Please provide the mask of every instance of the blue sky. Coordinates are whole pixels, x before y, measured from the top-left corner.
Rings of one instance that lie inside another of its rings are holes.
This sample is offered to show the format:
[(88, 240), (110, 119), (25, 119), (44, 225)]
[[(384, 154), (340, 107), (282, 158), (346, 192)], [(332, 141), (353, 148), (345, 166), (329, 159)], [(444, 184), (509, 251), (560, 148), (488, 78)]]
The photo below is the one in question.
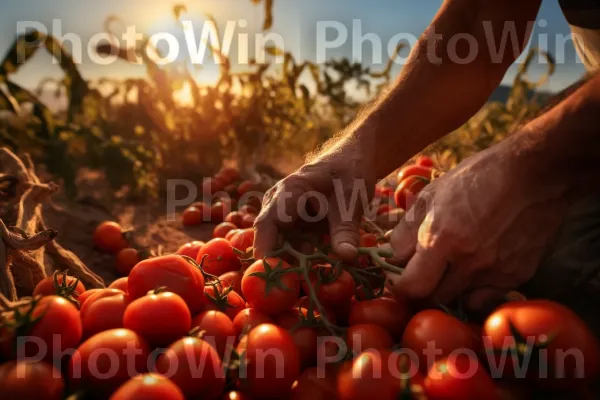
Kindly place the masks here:
[[(252, 5), (249, 0), (197, 0), (193, 1), (109, 0), (2, 0), (2, 12), (0, 16), (0, 54), (5, 54), (17, 31), (17, 21), (38, 21), (52, 31), (52, 20), (61, 20), (62, 33), (75, 33), (80, 36), (84, 45), (93, 35), (103, 31), (103, 21), (111, 14), (118, 15), (130, 25), (135, 25), (137, 31), (146, 33), (171, 32), (183, 41), (182, 33), (172, 14), (172, 6), (179, 3), (187, 4), (188, 12), (184, 17), (200, 29), (206, 13), (212, 14), (220, 22), (246, 20), (249, 25), (242, 31), (249, 34), (260, 32), (263, 16), (262, 8)], [(407, 33), (417, 36), (424, 30), (441, 4), (441, 0), (275, 0), (275, 23), (272, 30), (284, 38), (286, 50), (291, 50), (298, 59), (316, 59), (316, 34), (318, 21), (337, 21), (350, 28), (354, 19), (360, 19), (363, 33), (375, 33), (380, 37), (385, 48), (389, 39), (397, 33)], [(556, 34), (568, 35), (569, 29), (556, 0), (545, 0), (537, 21), (544, 20), (548, 23), (542, 28), (538, 22), (532, 44), (536, 45), (540, 34), (548, 36), (548, 48), (554, 53)], [(24, 66), (12, 77), (15, 81), (29, 87), (34, 87), (40, 79), (48, 76), (58, 78), (63, 74), (48, 55), (40, 53), (32, 62)], [(146, 70), (142, 67), (119, 62), (106, 66), (91, 63), (86, 56), (85, 47), (81, 71), (86, 79), (95, 79), (105, 75), (120, 78), (131, 76), (143, 76)], [(564, 63), (559, 64), (546, 89), (558, 90), (575, 81), (585, 71), (569, 41), (564, 56)], [(327, 52), (328, 57), (353, 56), (350, 39), (347, 45)], [(216, 66), (208, 64), (196, 74), (199, 80), (210, 81), (215, 74)], [(369, 46), (364, 45), (363, 59), (375, 69), (381, 66), (373, 63)], [(512, 80), (516, 67), (512, 66), (505, 78), (506, 84)], [(540, 73), (546, 66), (538, 63), (534, 68), (534, 75)], [(396, 66), (394, 72), (398, 72), (402, 66)], [(234, 54), (239, 47), (234, 43)], [(180, 57), (187, 58), (187, 52)]]

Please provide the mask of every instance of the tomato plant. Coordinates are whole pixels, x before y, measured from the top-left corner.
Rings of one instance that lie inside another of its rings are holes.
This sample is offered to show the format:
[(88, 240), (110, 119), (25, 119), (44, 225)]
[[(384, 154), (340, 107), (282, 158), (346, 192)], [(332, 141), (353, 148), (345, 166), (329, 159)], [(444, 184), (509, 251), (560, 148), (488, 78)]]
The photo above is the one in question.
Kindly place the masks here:
[(291, 309), (284, 312), (275, 317), (275, 322), (281, 327), (290, 331), (292, 338), (298, 349), (300, 358), (301, 366), (305, 368), (315, 365), (318, 345), (318, 334), (316, 329), (305, 323), (307, 318), (307, 310), (303, 308), (298, 309)]
[(225, 374), (223, 370), (221, 360), (216, 350), (208, 342), (196, 337), (187, 337), (174, 342), (158, 360), (156, 366), (157, 372), (173, 381), (181, 390), (186, 398), (219, 399), (225, 386)]
[(104, 252), (112, 254), (116, 254), (128, 245), (124, 237), (122, 228), (117, 222), (105, 221), (100, 224), (96, 229), (93, 235), (93, 242), (95, 247)]
[(207, 242), (200, 250), (197, 255), (196, 262), (201, 265), (205, 272), (217, 276), (219, 276), (227, 272), (241, 270), (241, 262), (230, 242), (225, 239), (220, 238), (216, 238)]
[(162, 286), (168, 291), (172, 292), (180, 296), (187, 304), (192, 314), (199, 312), (204, 304), (204, 277), (200, 269), (193, 265), (182, 257), (178, 255), (166, 255), (141, 261), (132, 270), (129, 276), (128, 285), (128, 293), (135, 299), (144, 296), (150, 291)]
[(130, 330), (124, 329), (113, 329), (98, 333), (81, 344), (73, 354), (69, 362), (68, 373), (69, 381), (73, 388), (90, 390), (94, 393), (110, 394), (127, 381), (137, 375), (146, 372), (148, 365), (149, 347), (140, 335)]
[(131, 270), (141, 259), (140, 255), (138, 250), (134, 248), (126, 248), (119, 251), (116, 258), (116, 271), (123, 276), (128, 276)]
[(65, 385), (59, 371), (49, 364), (43, 362), (19, 361), (12, 361), (0, 365), (0, 379), (1, 397), (5, 400), (62, 400), (65, 389)]
[(223, 288), (232, 287), (233, 289), (238, 295), (243, 296), (241, 288), (241, 283), (243, 276), (243, 271), (231, 271), (223, 274), (218, 277), (221, 284)]
[(172, 343), (178, 339), (186, 335), (191, 329), (191, 315), (187, 305), (181, 297), (171, 292), (159, 292), (146, 295), (135, 300), (129, 304), (124, 313), (123, 318), (123, 326), (139, 334), (151, 345), (155, 347), (164, 347)]
[(184, 400), (183, 392), (171, 381), (167, 378), (158, 374), (153, 373), (149, 373), (136, 376), (125, 383), (110, 397), (110, 400)]
[(273, 258), (268, 258), (263, 260), (259, 260), (252, 264), (245, 272), (242, 281), (242, 290), (245, 298), (252, 308), (270, 315), (276, 315), (291, 308), (297, 302), (300, 290), (300, 282), (296, 272), (287, 271), (291, 269), (290, 265), (281, 259)]
[[(351, 275), (345, 270), (341, 268), (334, 268), (330, 266), (319, 265), (312, 270), (310, 276), (310, 280), (315, 290), (318, 300), (325, 306), (338, 306), (345, 303), (349, 303), (354, 294), (355, 288), (355, 283)], [(302, 280), (302, 286), (305, 293), (309, 293), (308, 283)]]
[[(286, 394), (290, 392), (293, 383), (300, 374), (300, 362), (298, 350), (291, 336), (285, 329), (273, 324), (261, 324), (250, 331), (240, 342), (238, 349), (241, 359), (241, 371), (240, 388), (254, 398), (287, 398)], [(277, 351), (277, 357), (264, 357), (265, 352), (272, 352)]]
[(237, 337), (233, 322), (230, 317), (221, 311), (209, 310), (201, 313), (192, 319), (192, 327), (201, 332), (202, 332), (202, 339), (214, 346), (219, 355), (223, 356), (228, 347), (234, 348)]

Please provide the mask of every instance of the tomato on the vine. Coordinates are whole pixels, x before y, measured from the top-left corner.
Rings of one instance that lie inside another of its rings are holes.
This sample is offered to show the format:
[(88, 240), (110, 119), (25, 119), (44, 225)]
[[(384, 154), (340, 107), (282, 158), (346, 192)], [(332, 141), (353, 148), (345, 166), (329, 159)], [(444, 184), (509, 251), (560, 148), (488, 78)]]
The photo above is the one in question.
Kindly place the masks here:
[(394, 299), (385, 297), (368, 300), (353, 302), (350, 310), (349, 321), (349, 325), (364, 324), (373, 324), (378, 325), (386, 329), (393, 339), (398, 339), (401, 337), (407, 322), (410, 317), (410, 311), (407, 305), (401, 303)]
[[(240, 342), (237, 349), (245, 368), (245, 377), (239, 380), (242, 391), (248, 393), (251, 397), (268, 399), (279, 398), (287, 398), (286, 394), (290, 392), (293, 383), (299, 375), (300, 367), (299, 352), (291, 336), (285, 329), (273, 324), (261, 324), (250, 331)], [(264, 357), (265, 353), (274, 349), (278, 350), (278, 357)]]
[(158, 374), (152, 373), (147, 374), (139, 375), (131, 379), (121, 386), (110, 398), (110, 400), (184, 400), (183, 392), (171, 381), (167, 378)]
[(376, 235), (372, 233), (365, 233), (360, 236), (360, 246), (363, 247), (377, 247), (378, 243), (377, 235)]
[(225, 386), (225, 374), (223, 370), (221, 359), (216, 350), (208, 342), (196, 337), (186, 337), (172, 344), (157, 361), (156, 368), (157, 372), (173, 381), (181, 390), (186, 398), (198, 398), (210, 400), (218, 400)]
[(318, 342), (318, 334), (316, 328), (301, 324), (307, 317), (307, 310), (303, 308), (298, 309), (294, 308), (284, 312), (275, 317), (275, 322), (280, 326), (290, 331), (292, 338), (298, 349), (302, 367), (305, 368), (315, 365), (316, 361)]
[(192, 319), (192, 327), (202, 332), (203, 332), (202, 339), (214, 346), (220, 356), (224, 355), (229, 345), (232, 349), (236, 342), (237, 337), (233, 323), (230, 317), (221, 311), (209, 310), (201, 313)]
[[(414, 315), (407, 324), (402, 337), (402, 343), (405, 348), (410, 349), (416, 353), (419, 358), (419, 366), (425, 373), (431, 366), (436, 358), (443, 358), (449, 356), (453, 351), (466, 349), (474, 351), (478, 349), (478, 338), (470, 326), (458, 319), (442, 311), (434, 309), (429, 309), (420, 312)], [(438, 351), (435, 355), (429, 355), (424, 353), (430, 343), (433, 343)]]
[(3, 400), (62, 400), (65, 390), (65, 385), (59, 371), (47, 363), (42, 362), (20, 361), (11, 361), (0, 365), (0, 395)]
[(93, 235), (93, 242), (95, 247), (104, 252), (112, 254), (116, 254), (128, 245), (123, 235), (123, 229), (117, 222), (105, 221), (98, 225)]
[(215, 284), (207, 284), (205, 290), (206, 302), (203, 311), (215, 310), (223, 312), (232, 320), (242, 310), (246, 308), (246, 301), (230, 287), (224, 288), (220, 288)]
[(227, 272), (241, 270), (242, 267), (241, 262), (230, 242), (225, 239), (220, 238), (216, 238), (207, 242), (200, 250), (197, 255), (196, 262), (201, 265), (205, 272), (217, 276), (219, 276)]
[(163, 347), (186, 335), (191, 330), (191, 314), (186, 304), (182, 298), (176, 294), (169, 292), (160, 292), (146, 295), (135, 300), (129, 304), (124, 313), (123, 318), (123, 324), (124, 328), (129, 329), (138, 333), (151, 345), (155, 347)]
[(247, 229), (242, 229), (238, 231), (232, 236), (231, 241), (232, 246), (237, 249), (245, 252), (248, 248), (253, 246), (254, 236), (254, 230), (250, 228), (245, 228)]
[(195, 207), (188, 207), (183, 211), (182, 216), (182, 222), (184, 226), (191, 226), (198, 225), (202, 223), (204, 219), (203, 211)]
[(289, 271), (292, 267), (286, 262), (277, 258), (268, 258), (263, 260), (258, 260), (251, 265), (245, 272), (242, 281), (242, 289), (244, 297), (251, 307), (256, 309), (269, 315), (276, 315), (291, 308), (295, 304), (298, 299), (300, 288), (300, 282), (297, 273)]
[(134, 299), (144, 296), (150, 291), (162, 286), (168, 291), (178, 294), (187, 304), (192, 314), (199, 312), (204, 304), (204, 277), (200, 269), (193, 265), (182, 257), (178, 255), (166, 255), (141, 261), (132, 270), (129, 276), (128, 285), (128, 292), (131, 296)]
[(225, 202), (221, 201), (216, 201), (218, 202), (213, 203), (211, 207), (210, 212), (211, 222), (216, 223), (223, 222), (225, 216), (229, 213), (231, 206)]
[(223, 274), (218, 277), (221, 284), (223, 288), (232, 287), (235, 292), (239, 295), (243, 297), (243, 294), (241, 288), (241, 282), (244, 275), (242, 271), (231, 271)]
[(253, 308), (246, 308), (238, 313), (233, 320), (233, 323), (236, 334), (238, 337), (242, 335), (246, 334), (255, 327), (261, 324), (266, 323), (273, 323), (273, 320), (267, 315)]
[(76, 278), (63, 273), (55, 272), (54, 276), (49, 276), (41, 280), (35, 287), (33, 293), (33, 297), (40, 296), (45, 296), (56, 295), (77, 301), (82, 293), (86, 290), (82, 282)]
[[(350, 273), (343, 269), (336, 269), (330, 266), (318, 265), (311, 272), (310, 279), (318, 299), (324, 306), (338, 306), (345, 303), (349, 303), (355, 291), (355, 283)], [(309, 288), (307, 283), (303, 279), (302, 286), (305, 293), (309, 293)]]

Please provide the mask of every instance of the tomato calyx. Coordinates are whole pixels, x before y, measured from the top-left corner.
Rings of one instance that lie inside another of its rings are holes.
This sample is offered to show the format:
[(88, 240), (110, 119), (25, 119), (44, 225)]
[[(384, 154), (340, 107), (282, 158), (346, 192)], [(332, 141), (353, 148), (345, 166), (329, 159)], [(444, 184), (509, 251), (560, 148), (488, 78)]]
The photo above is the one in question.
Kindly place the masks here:
[[(68, 268), (61, 273), (58, 271), (53, 272), (53, 286), (56, 295), (64, 298), (72, 303), (79, 308), (80, 304), (78, 300), (73, 296), (76, 292), (77, 286), (81, 279), (77, 278), (69, 285), (67, 278), (69, 277), (68, 272)], [(59, 282), (58, 276), (61, 275), (63, 281)]]
[(220, 310), (224, 312), (229, 308), (235, 308), (229, 302), (228, 294), (233, 291), (233, 287), (229, 286), (223, 289), (221, 283), (217, 277), (217, 282), (213, 281), (206, 283), (213, 287), (214, 296), (209, 294), (205, 292), (205, 296)]
[[(0, 328), (6, 330), (14, 335), (14, 338), (26, 336), (44, 316), (46, 312), (46, 309), (37, 317), (33, 317), (33, 313), (43, 296), (38, 296), (33, 298), (24, 304), (21, 303), (17, 306), (7, 309), (3, 314), (9, 313), (10, 317), (6, 317), (0, 320)], [(16, 340), (14, 344), (16, 345)]]
[(186, 255), (179, 255), (179, 256), (184, 258), (187, 262), (193, 265), (194, 267), (199, 269), (203, 276), (206, 282), (213, 282), (217, 281), (220, 286), (220, 281), (218, 277), (215, 275), (206, 272), (203, 267), (204, 262), (208, 256), (208, 254), (205, 254), (202, 258), (202, 259), (199, 265), (193, 258), (192, 258)]
[(250, 247), (245, 250), (241, 250), (234, 247), (233, 246), (233, 250), (235, 254), (239, 257), (240, 261), (244, 264), (246, 263), (251, 264), (255, 262), (256, 260), (253, 256), (253, 247)]
[(277, 265), (274, 267), (269, 264), (266, 258), (263, 261), (264, 271), (254, 272), (248, 275), (259, 278), (264, 280), (266, 285), (265, 288), (265, 294), (269, 294), (269, 293), (273, 288), (277, 288), (286, 291), (292, 290), (288, 286), (284, 284), (280, 278), (284, 275), (289, 273), (293, 273), (297, 272), (293, 269), (288, 268), (288, 269), (283, 268), (283, 260), (278, 260)]

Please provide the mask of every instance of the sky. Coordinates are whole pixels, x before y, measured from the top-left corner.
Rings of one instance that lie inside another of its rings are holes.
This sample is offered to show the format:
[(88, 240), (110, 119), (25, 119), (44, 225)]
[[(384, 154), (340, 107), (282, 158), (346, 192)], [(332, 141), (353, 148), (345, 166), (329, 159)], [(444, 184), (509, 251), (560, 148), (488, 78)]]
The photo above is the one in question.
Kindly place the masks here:
[[(189, 20), (198, 41), (207, 14), (213, 15), (223, 30), (227, 21), (235, 24), (231, 54), (238, 55), (243, 45), (243, 37), (249, 37), (250, 49), (254, 48), (256, 34), (260, 33), (264, 15), (262, 7), (254, 5), (248, 0), (78, 0), (0, 0), (0, 57), (9, 49), (20, 26), (40, 25), (58, 37), (71, 33), (76, 34), (82, 44), (71, 46), (66, 36), (67, 48), (80, 47), (82, 56), (80, 70), (85, 79), (96, 79), (105, 76), (121, 79), (128, 77), (140, 77), (146, 75), (144, 66), (118, 61), (103, 66), (90, 61), (87, 48), (92, 37), (103, 32), (103, 22), (111, 15), (117, 15), (138, 32), (150, 35), (164, 32), (173, 34), (181, 45), (178, 60), (190, 60), (181, 24), (175, 20), (172, 10), (175, 4), (186, 4), (188, 11), (180, 19)], [(390, 39), (398, 34), (416, 37), (426, 28), (440, 6), (442, 0), (275, 0), (273, 32), (283, 38), (284, 49), (292, 52), (298, 60), (316, 60), (318, 55), (317, 46), (318, 27), (331, 26), (327, 31), (327, 40), (333, 40), (341, 24), (349, 33), (345, 44), (336, 48), (321, 51), (327, 58), (344, 56), (356, 59), (362, 48), (362, 61), (376, 70), (382, 69)], [(553, 91), (560, 90), (578, 79), (585, 70), (570, 41), (564, 46), (556, 44), (555, 35), (568, 35), (569, 29), (556, 0), (543, 0), (531, 45), (538, 46), (540, 38), (547, 37), (548, 50), (562, 60), (557, 66), (556, 72), (543, 89)], [(61, 78), (62, 72), (49, 55), (40, 52), (31, 61), (21, 67), (10, 79), (29, 88), (33, 88), (45, 77)], [(354, 36), (359, 34), (358, 23), (363, 34), (374, 33), (381, 41), (384, 57), (380, 60), (373, 56), (372, 46), (367, 41), (361, 46), (352, 44)], [(213, 62), (208, 61), (194, 67), (194, 74), (199, 82), (213, 82), (217, 74), (217, 68)], [(533, 66), (532, 77), (541, 74), (547, 67), (540, 61)], [(513, 66), (506, 74), (503, 83), (511, 83), (517, 67)], [(396, 75), (403, 66), (399, 64), (392, 69)], [(125, 31), (116, 24), (115, 34)], [(168, 50), (164, 41), (159, 44), (159, 48)], [(245, 20), (247, 26), (240, 27), (240, 20)]]

